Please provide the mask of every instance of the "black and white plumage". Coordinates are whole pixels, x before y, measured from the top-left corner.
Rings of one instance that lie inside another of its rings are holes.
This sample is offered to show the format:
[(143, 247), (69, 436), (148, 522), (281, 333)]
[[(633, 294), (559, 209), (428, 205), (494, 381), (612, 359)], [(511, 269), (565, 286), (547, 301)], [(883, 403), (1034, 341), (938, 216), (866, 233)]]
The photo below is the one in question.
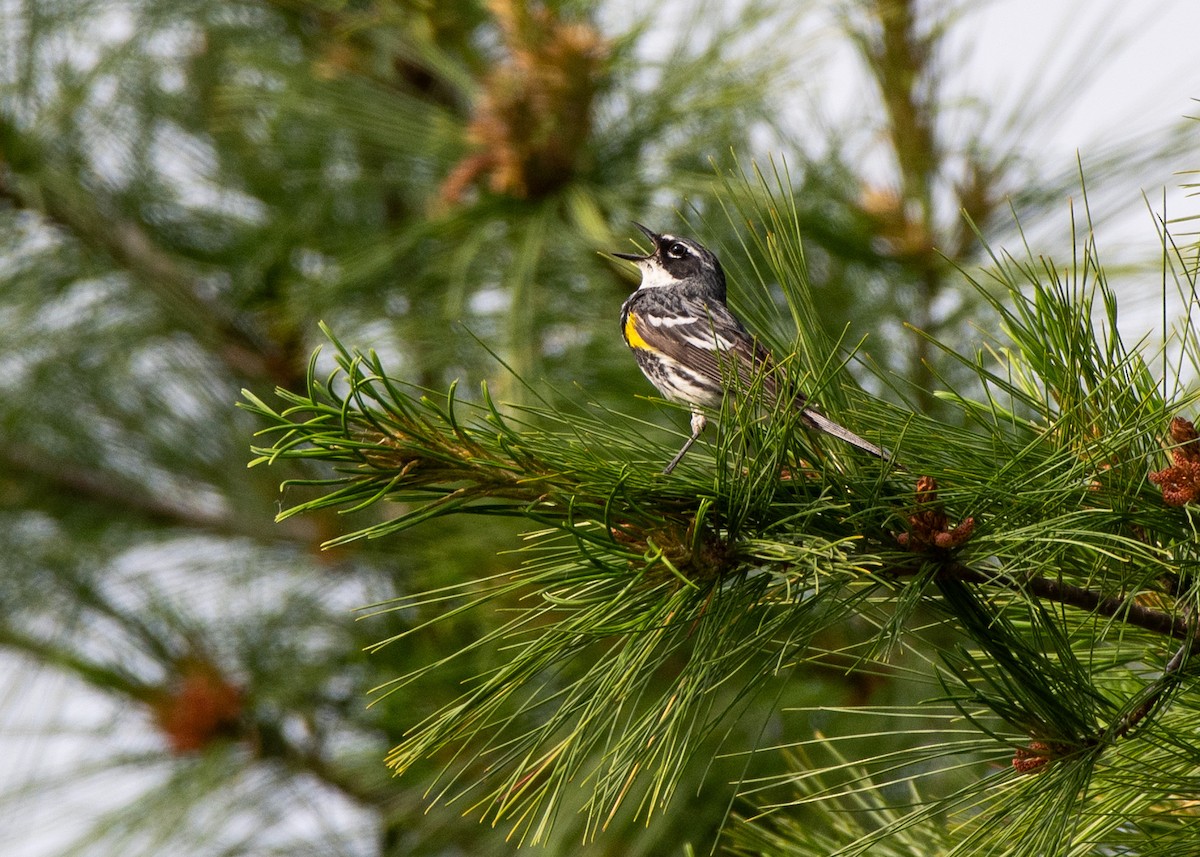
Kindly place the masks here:
[[(770, 353), (750, 334), (726, 306), (726, 280), (718, 259), (694, 240), (653, 232), (640, 224), (634, 224), (652, 241), (653, 251), (646, 255), (616, 253), (612, 255), (634, 262), (643, 274), (639, 288), (624, 302), (621, 312), (621, 332), (644, 374), (667, 399), (692, 405), (691, 436), (663, 472), (670, 473), (706, 428), (705, 408), (719, 408), (728, 383), (735, 378), (742, 389), (750, 389), (758, 378), (766, 401), (777, 401), (783, 392), (778, 389), (780, 378)], [(881, 459), (889, 460), (887, 452), (813, 410), (801, 393), (791, 395), (792, 405), (801, 410), (806, 424)]]

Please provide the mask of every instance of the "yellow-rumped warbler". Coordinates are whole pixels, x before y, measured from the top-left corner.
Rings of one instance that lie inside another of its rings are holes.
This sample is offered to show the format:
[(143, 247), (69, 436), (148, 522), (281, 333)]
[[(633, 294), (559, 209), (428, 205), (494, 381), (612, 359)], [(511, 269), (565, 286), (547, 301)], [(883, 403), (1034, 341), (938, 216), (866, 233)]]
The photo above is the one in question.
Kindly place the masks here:
[[(653, 243), (653, 251), (646, 255), (615, 253), (611, 255), (634, 262), (643, 275), (638, 289), (622, 304), (621, 331), (644, 374), (667, 399), (692, 406), (691, 436), (662, 472), (670, 473), (703, 432), (707, 424), (704, 408), (719, 408), (728, 382), (734, 379), (748, 389), (757, 375), (762, 375), (762, 388), (769, 402), (779, 398), (778, 379), (770, 353), (750, 334), (726, 306), (726, 281), (721, 265), (714, 255), (694, 240), (658, 233), (634, 223)], [(801, 410), (806, 425), (840, 439), (878, 458), (889, 460), (889, 453), (815, 411), (800, 393), (792, 395), (793, 406)]]

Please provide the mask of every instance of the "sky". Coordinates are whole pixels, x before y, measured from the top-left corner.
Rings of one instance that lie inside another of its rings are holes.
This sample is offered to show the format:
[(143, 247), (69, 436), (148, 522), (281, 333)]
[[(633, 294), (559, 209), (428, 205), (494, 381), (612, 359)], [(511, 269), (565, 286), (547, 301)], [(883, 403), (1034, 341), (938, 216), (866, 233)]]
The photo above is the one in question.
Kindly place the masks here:
[[(969, 56), (960, 86), (1007, 102), (1023, 93), (1031, 82), (1060, 81), (1076, 66), (1087, 67), (1087, 84), (1065, 108), (1040, 125), (1037, 138), (1029, 141), (1048, 163), (1069, 168), (1079, 154), (1086, 170), (1089, 155), (1098, 154), (1109, 140), (1139, 128), (1149, 131), (1178, 124), (1184, 116), (1200, 116), (1200, 64), (1196, 60), (1197, 40), (1200, 36), (1200, 3), (1193, 0), (1139, 0), (1135, 2), (1048, 2), (1036, 0), (999, 0), (981, 14), (980, 34)], [(1138, 199), (1143, 191), (1158, 203), (1164, 188), (1168, 191), (1169, 213), (1200, 210), (1197, 199), (1185, 203), (1179, 175), (1159, 174), (1126, 176), (1127, 194)], [(1200, 145), (1195, 163), (1178, 165), (1178, 170), (1200, 169)], [(1133, 240), (1136, 234), (1123, 231), (1117, 240)], [(1147, 222), (1145, 235), (1154, 238), (1153, 226)], [(1013, 55), (1021, 57), (1014, 75)], [(1200, 123), (1196, 123), (1196, 142), (1200, 143)]]
[[(1158, 219), (1200, 216), (1200, 189), (1186, 189), (1183, 184), (1200, 182), (1200, 175), (1185, 176), (1184, 171), (1200, 171), (1200, 123), (1184, 119), (1200, 115), (1200, 63), (1196, 60), (1200, 30), (1200, 3), (1195, 0), (1140, 0), (1133, 2), (998, 0), (982, 13), (979, 37), (970, 50), (959, 86), (1003, 100), (1017, 98), (1031, 85), (1063, 80), (1082, 65), (1087, 84), (1059, 110), (1041, 121), (1027, 143), (1052, 171), (1073, 168), (1078, 157), (1087, 178), (1089, 163), (1099, 159), (1108, 143), (1142, 132), (1150, 138), (1181, 127), (1194, 157), (1158, 172), (1141, 172), (1105, 177), (1102, 192), (1093, 201), (1099, 221), (1095, 230), (1101, 258), (1107, 262), (1121, 310), (1121, 331), (1128, 344), (1148, 335), (1153, 343), (1161, 342), (1164, 317), (1169, 327), (1182, 322), (1189, 308), (1172, 282), (1164, 287)], [(1195, 243), (1200, 224), (1172, 223), (1168, 229), (1181, 243)], [(1069, 236), (1068, 208), (1065, 202), (1059, 213), (1046, 213), (1058, 222), (1054, 234)], [(1013, 55), (1021, 58), (1013, 75)]]
[[(1086, 172), (1089, 159), (1100, 157), (1106, 145), (1140, 132), (1148, 134), (1182, 124), (1183, 116), (1200, 116), (1200, 62), (1195, 59), (1200, 30), (1200, 3), (1195, 0), (1142, 0), (1120, 3), (1101, 0), (988, 0), (956, 4), (974, 9), (967, 17), (967, 26), (955, 28), (944, 53), (946, 103), (981, 103), (998, 118), (1030, 113), (1030, 106), (1054, 103), (1054, 110), (1038, 112), (1020, 142), (1049, 172), (1072, 171), (1079, 156)], [(825, 77), (821, 86), (829, 88), (824, 108), (836, 115), (840, 104), (851, 110), (871, 96), (869, 83), (858, 73), (849, 47), (832, 60), (842, 71)], [(1182, 178), (1168, 173), (1120, 176), (1124, 203), (1145, 193), (1158, 200), (1166, 187), (1169, 209), (1183, 211)], [(1178, 169), (1200, 169), (1200, 147), (1194, 163), (1180, 164)], [(1143, 216), (1147, 236), (1155, 238), (1151, 219)], [(1118, 240), (1134, 240), (1124, 226)], [(1200, 210), (1200, 202), (1191, 200), (1190, 211)], [(1196, 141), (1200, 145), (1200, 123), (1195, 123)]]
[[(1184, 117), (1200, 117), (1200, 63), (1196, 60), (1200, 26), (1200, 0), (1139, 0), (1130, 3), (1099, 0), (997, 0), (953, 3), (968, 10), (966, 25), (953, 29), (941, 59), (946, 69), (944, 131), (952, 141), (956, 131), (965, 134), (978, 106), (996, 119), (982, 137), (993, 140), (1017, 134), (1019, 146), (1044, 176), (1074, 176), (1081, 164), (1099, 252), (1120, 303), (1120, 328), (1127, 343), (1147, 337), (1154, 346), (1163, 341), (1163, 318), (1169, 327), (1185, 320), (1186, 305), (1173, 281), (1164, 285), (1159, 218), (1200, 217), (1200, 189), (1185, 189), (1186, 182), (1200, 183), (1200, 173), (1188, 177), (1184, 171), (1200, 171), (1200, 123)], [(834, 70), (820, 77), (820, 89), (803, 108), (826, 114), (836, 128), (877, 98), (851, 47), (843, 44), (821, 60)], [(1133, 164), (1127, 173), (1105, 173), (1098, 168), (1108, 148), (1129, 140), (1162, 141), (1170, 132), (1182, 136), (1193, 157), (1155, 170)], [(1070, 261), (1072, 207), (1081, 223), (1082, 191), (1020, 223), (1035, 253)], [(1200, 221), (1171, 224), (1170, 231), (1182, 244), (1195, 244)], [(886, 182), (891, 164), (867, 161), (867, 172)], [(1035, 117), (1018, 131), (1004, 124), (1006, 116)], [(812, 43), (817, 51), (838, 41), (817, 38)], [(929, 4), (944, 8), (947, 0), (934, 0)]]

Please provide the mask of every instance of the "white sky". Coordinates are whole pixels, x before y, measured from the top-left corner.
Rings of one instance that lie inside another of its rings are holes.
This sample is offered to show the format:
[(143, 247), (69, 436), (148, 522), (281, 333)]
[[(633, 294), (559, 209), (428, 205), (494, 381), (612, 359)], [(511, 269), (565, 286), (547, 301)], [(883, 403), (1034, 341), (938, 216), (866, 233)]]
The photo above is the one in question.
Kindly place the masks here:
[[(1129, 344), (1150, 332), (1152, 341), (1161, 343), (1163, 307), (1161, 247), (1153, 214), (1162, 215), (1165, 192), (1167, 219), (1200, 214), (1200, 197), (1180, 185), (1200, 182), (1200, 175), (1180, 175), (1183, 171), (1200, 170), (1200, 122), (1185, 122), (1183, 117), (1200, 115), (1200, 9), (1199, 0), (1134, 0), (1130, 2), (999, 0), (982, 13), (978, 39), (968, 59), (962, 85), (977, 94), (994, 94), (999, 99), (1015, 99), (1033, 81), (1039, 85), (1064, 79), (1082, 63), (1090, 63), (1088, 84), (1061, 112), (1045, 118), (1036, 129), (1035, 138), (1025, 141), (1052, 173), (1072, 169), (1080, 156), (1086, 177), (1090, 158), (1098, 159), (1105, 143), (1183, 126), (1190, 142), (1181, 161), (1156, 174), (1108, 175), (1088, 189), (1098, 218), (1097, 237), (1102, 260), (1112, 262), (1137, 264), (1137, 271), (1111, 266), (1108, 274), (1120, 301), (1122, 332)], [(1059, 211), (1045, 212), (1065, 248), (1069, 236), (1066, 201)], [(1176, 323), (1186, 311), (1172, 285), (1167, 286), (1168, 324)], [(1196, 224), (1175, 224), (1170, 230), (1182, 243), (1195, 242)], [(1061, 248), (1045, 247), (1050, 251), (1060, 258)], [(1105, 209), (1122, 210), (1116, 217)]]
[[(1070, 74), (1071, 66), (1092, 60), (1088, 84), (1065, 110), (1039, 125), (1037, 138), (1027, 142), (1051, 167), (1071, 169), (1078, 151), (1086, 168), (1090, 152), (1096, 154), (1106, 141), (1128, 137), (1131, 133), (1178, 125), (1183, 116), (1200, 116), (1200, 3), (1195, 0), (1137, 0), (1121, 3), (1080, 0), (1056, 3), (1045, 0), (999, 0), (980, 15), (979, 37), (969, 58), (962, 87), (983, 95), (993, 94), (1004, 104), (1023, 93), (1031, 81), (1058, 81)], [(1182, 194), (1177, 193), (1180, 177), (1167, 175), (1125, 177), (1129, 195), (1139, 199), (1143, 190), (1158, 204), (1164, 185), (1170, 193), (1168, 205), (1183, 212)], [(1200, 169), (1200, 122), (1196, 123), (1194, 158), (1174, 170)], [(1200, 209), (1195, 199), (1187, 205), (1192, 213)], [(1096, 51), (1106, 48), (1106, 56), (1096, 57)]]
[[(1183, 171), (1200, 170), (1200, 122), (1183, 119), (1200, 114), (1200, 0), (1057, 0), (949, 1), (972, 10), (944, 47), (943, 125), (951, 146), (981, 111), (998, 118), (1035, 116), (1019, 136), (1019, 149), (1037, 163), (1041, 176), (1073, 176), (1082, 160), (1100, 255), (1119, 299), (1122, 332), (1128, 343), (1149, 334), (1152, 342), (1162, 342), (1163, 280), (1156, 216), (1162, 213), (1165, 193), (1167, 219), (1200, 214), (1200, 194), (1180, 188), (1183, 183), (1200, 181), (1200, 175), (1180, 175)], [(796, 41), (799, 55), (818, 54), (819, 84), (797, 104), (794, 120), (800, 131), (825, 116), (825, 124), (855, 132), (863, 123), (863, 105), (877, 105), (877, 97), (852, 47), (818, 29), (815, 38)], [(1104, 174), (1088, 167), (1099, 163), (1107, 147), (1136, 139), (1163, 140), (1181, 128), (1188, 140), (1180, 161), (1154, 171), (1132, 164), (1127, 174)], [(1073, 196), (1021, 221), (1035, 253), (1048, 254), (1058, 262), (1070, 261), (1070, 213), (1073, 200), (1077, 222), (1082, 222), (1081, 192), (1074, 188)], [(883, 183), (891, 179), (891, 165), (878, 152), (863, 162), (868, 177)], [(1179, 321), (1185, 311), (1172, 283), (1167, 288), (1168, 324)], [(1200, 223), (1173, 225), (1172, 232), (1184, 245), (1195, 242)], [(983, 140), (1010, 139), (1014, 132), (992, 121)]]

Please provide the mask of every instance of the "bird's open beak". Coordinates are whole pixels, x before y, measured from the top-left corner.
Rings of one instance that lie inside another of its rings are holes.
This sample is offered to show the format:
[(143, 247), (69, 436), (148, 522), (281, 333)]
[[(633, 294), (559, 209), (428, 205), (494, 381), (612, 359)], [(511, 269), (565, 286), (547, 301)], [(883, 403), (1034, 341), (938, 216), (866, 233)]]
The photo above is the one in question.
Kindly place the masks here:
[[(615, 252), (611, 254), (612, 256), (630, 261), (636, 262), (645, 260), (654, 255), (653, 250), (651, 253), (642, 255), (638, 254), (619, 253)], [(650, 239), (653, 247), (657, 247), (660, 236), (640, 223), (634, 222), (634, 225)]]

